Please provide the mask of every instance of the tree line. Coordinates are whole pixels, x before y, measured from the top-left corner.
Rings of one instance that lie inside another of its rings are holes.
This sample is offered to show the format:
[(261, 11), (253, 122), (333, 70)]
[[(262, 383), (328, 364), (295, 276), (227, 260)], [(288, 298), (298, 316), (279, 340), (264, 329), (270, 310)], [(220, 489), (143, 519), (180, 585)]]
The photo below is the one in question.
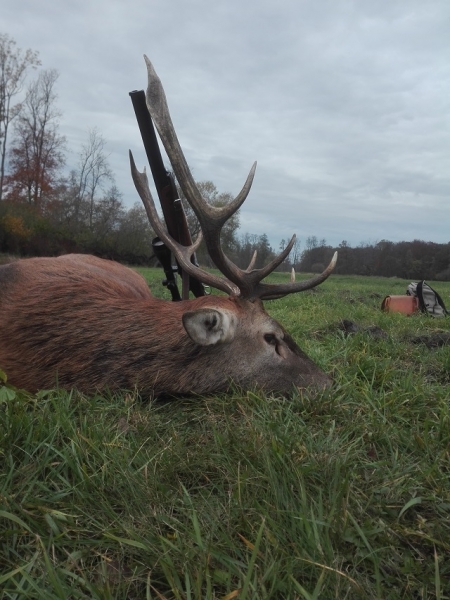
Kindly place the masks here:
[(446, 281), (450, 281), (450, 243), (442, 244), (417, 240), (410, 242), (394, 242), (382, 240), (374, 244), (366, 244), (362, 243), (356, 247), (351, 247), (345, 239), (336, 248), (317, 242), (316, 238), (312, 237), (313, 243), (303, 252), (298, 267), (299, 271), (321, 272), (328, 263), (334, 250), (338, 250), (339, 257), (334, 273), (346, 275), (367, 275), (389, 277), (398, 277), (408, 279), (430, 279)]
[[(53, 69), (38, 69), (41, 65), (37, 51), (19, 49), (15, 41), (7, 34), (0, 34), (0, 252), (21, 256), (57, 255), (69, 252), (91, 253), (131, 264), (149, 264), (153, 257), (151, 242), (154, 235), (143, 206), (139, 203), (130, 208), (126, 208), (108, 162), (105, 139), (96, 128), (89, 130), (73, 167), (67, 176), (66, 154), (68, 142), (60, 132), (56, 89), (59, 73)], [(450, 278), (450, 245), (419, 241), (394, 243), (384, 240), (373, 245), (362, 244), (352, 249), (345, 240), (340, 244), (336, 273), (424, 278)], [(272, 247), (266, 234), (240, 233), (238, 212), (225, 224), (222, 234), (222, 247), (233, 262), (245, 269), (257, 250), (256, 267), (260, 267), (285, 248), (288, 241), (283, 239), (276, 250)], [(303, 251), (300, 240), (296, 240), (289, 256), (278, 269), (289, 271), (293, 266), (297, 271), (320, 272), (328, 263), (334, 250), (325, 240), (310, 236), (305, 241)], [(232, 200), (231, 194), (219, 192), (212, 181), (202, 181), (197, 184), (203, 196), (211, 205), (222, 206)], [(198, 221), (180, 191), (193, 238), (198, 232)], [(196, 253), (201, 265), (212, 266), (203, 244)]]
[[(23, 256), (42, 255), (56, 255), (68, 252), (86, 252), (134, 264), (147, 264), (152, 258), (151, 241), (154, 235), (143, 207), (139, 202), (131, 208), (126, 208), (108, 162), (105, 139), (97, 129), (90, 130), (78, 156), (77, 164), (65, 176), (67, 141), (58, 129), (61, 115), (56, 103), (57, 70), (51, 69), (38, 69), (41, 65), (37, 52), (18, 48), (15, 41), (7, 34), (0, 34), (0, 252)], [(267, 236), (239, 235), (239, 215), (235, 214), (224, 226), (222, 241), (225, 251), (241, 265), (257, 249), (260, 262), (275, 255)], [(231, 200), (231, 194), (220, 193), (211, 181), (197, 182), (204, 197), (213, 205), (221, 206)], [(188, 204), (184, 203), (193, 236), (197, 233), (198, 223)], [(200, 247), (197, 258), (204, 264), (208, 264), (208, 257), (204, 248)], [(34, 70), (38, 75), (28, 82)]]

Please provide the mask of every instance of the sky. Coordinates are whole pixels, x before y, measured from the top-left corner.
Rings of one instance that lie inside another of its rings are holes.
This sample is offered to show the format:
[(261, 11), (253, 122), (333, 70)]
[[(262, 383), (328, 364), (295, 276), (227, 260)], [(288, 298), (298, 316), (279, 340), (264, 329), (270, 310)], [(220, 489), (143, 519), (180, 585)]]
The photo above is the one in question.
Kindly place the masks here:
[(335, 246), (344, 240), (353, 246), (382, 240), (401, 241), (421, 240), (445, 243), (450, 241), (450, 4), (445, 0), (138, 0), (131, 2), (114, 0), (1, 0), (0, 31), (14, 38), (19, 48), (38, 50), (43, 68), (59, 70), (57, 107), (61, 112), (60, 133), (67, 138), (67, 168), (74, 168), (90, 128), (97, 128), (105, 139), (109, 162), (127, 208), (140, 201), (131, 178), (128, 157), (131, 148), (140, 171), (147, 162), (128, 92), (147, 87), (144, 53), (149, 57), (162, 81), (178, 137), (196, 180), (212, 180), (220, 192), (239, 193), (254, 160), (259, 162), (253, 187), (240, 213), (241, 233), (267, 234), (274, 248), (295, 232), (303, 244), (310, 235)]

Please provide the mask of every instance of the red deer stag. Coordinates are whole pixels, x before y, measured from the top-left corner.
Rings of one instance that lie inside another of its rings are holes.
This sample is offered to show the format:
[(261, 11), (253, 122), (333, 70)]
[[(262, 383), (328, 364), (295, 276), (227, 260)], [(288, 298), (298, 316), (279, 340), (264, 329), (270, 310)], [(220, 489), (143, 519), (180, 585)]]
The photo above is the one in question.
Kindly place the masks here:
[(305, 281), (272, 285), (263, 281), (287, 256), (295, 240), (295, 235), (284, 251), (263, 268), (242, 270), (230, 261), (221, 249), (220, 236), (223, 225), (243, 203), (250, 189), (256, 164), (251, 170), (243, 189), (229, 205), (218, 209), (205, 202), (194, 182), (176, 136), (161, 83), (149, 60), (145, 56), (148, 73), (147, 105), (181, 188), (198, 218), (209, 254), (223, 276), (216, 276), (192, 264), (190, 258), (201, 242), (202, 233), (190, 247), (181, 246), (168, 235), (157, 213), (145, 173), (138, 172), (130, 152), (132, 177), (155, 232), (171, 250), (184, 270), (204, 283), (226, 292), (228, 296), (207, 296), (179, 302), (171, 302), (154, 298), (143, 278), (135, 272), (117, 263), (86, 255), (67, 255), (56, 258), (35, 258), (19, 260), (0, 267), (0, 368), (6, 372), (9, 383), (33, 391), (58, 384), (62, 388), (75, 388), (87, 392), (136, 388), (144, 395), (196, 393), (200, 394), (227, 390), (233, 384), (249, 389), (253, 388), (287, 394), (294, 388), (325, 388), (331, 380), (297, 345), (286, 331), (266, 313), (261, 300), (277, 298), (312, 288), (325, 280), (334, 268), (336, 255), (323, 273)]

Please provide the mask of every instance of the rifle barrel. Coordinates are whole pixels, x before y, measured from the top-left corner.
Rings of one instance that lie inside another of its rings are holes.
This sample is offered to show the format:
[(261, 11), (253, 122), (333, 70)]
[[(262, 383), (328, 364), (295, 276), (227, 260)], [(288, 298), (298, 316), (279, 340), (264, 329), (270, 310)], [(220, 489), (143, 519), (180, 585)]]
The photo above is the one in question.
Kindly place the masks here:
[[(145, 150), (157, 191), (169, 235), (179, 243), (185, 246), (190, 246), (192, 242), (185, 213), (178, 195), (173, 175), (165, 169), (159, 146), (153, 122), (147, 107), (145, 94), (144, 90), (136, 90), (129, 93), (138, 123)], [(189, 276), (189, 287), (196, 298), (205, 295), (205, 289), (202, 283), (195, 278)], [(176, 286), (173, 272), (170, 278), (166, 272), (169, 281)], [(198, 265), (194, 254), (191, 258), (192, 263)], [(182, 276), (181, 269), (178, 264), (178, 270)], [(172, 294), (174, 300), (178, 299)]]

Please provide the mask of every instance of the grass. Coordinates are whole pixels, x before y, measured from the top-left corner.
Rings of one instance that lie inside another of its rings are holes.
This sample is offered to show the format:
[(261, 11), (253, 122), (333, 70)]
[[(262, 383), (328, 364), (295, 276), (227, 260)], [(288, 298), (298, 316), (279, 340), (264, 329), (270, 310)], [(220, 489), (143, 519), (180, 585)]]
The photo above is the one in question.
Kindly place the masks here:
[[(450, 330), (450, 320), (382, 313), (379, 308), (384, 294), (405, 292), (407, 281), (388, 279), (335, 276), (315, 291), (266, 303), (271, 314), (283, 323), (304, 350), (335, 378), (335, 388), (316, 399), (268, 397), (239, 392), (221, 396), (148, 402), (129, 392), (122, 395), (86, 397), (75, 392), (43, 391), (35, 396), (4, 386), (0, 388), (0, 598), (191, 599), (352, 599), (450, 599), (450, 346), (432, 349), (409, 341), (416, 335)], [(362, 328), (375, 325), (388, 334), (383, 339), (364, 330), (347, 338), (337, 325), (344, 318), (357, 322)], [(157, 292), (162, 274), (148, 269), (144, 272)], [(449, 305), (450, 283), (433, 283)]]

